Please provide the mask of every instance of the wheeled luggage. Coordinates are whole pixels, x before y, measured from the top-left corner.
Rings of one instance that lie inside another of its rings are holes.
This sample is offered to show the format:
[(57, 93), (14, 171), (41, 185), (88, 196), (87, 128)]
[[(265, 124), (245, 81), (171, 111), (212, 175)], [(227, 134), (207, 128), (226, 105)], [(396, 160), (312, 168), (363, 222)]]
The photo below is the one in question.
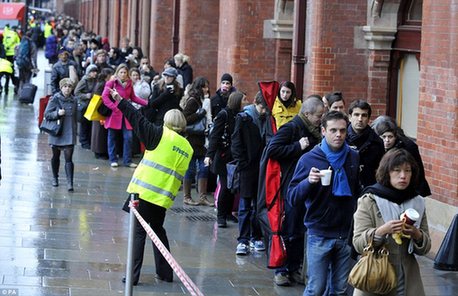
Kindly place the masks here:
[(37, 86), (31, 83), (25, 83), (22, 87), (21, 91), (20, 89), (19, 100), (20, 102), (26, 104), (33, 104), (34, 100), (37, 90)]

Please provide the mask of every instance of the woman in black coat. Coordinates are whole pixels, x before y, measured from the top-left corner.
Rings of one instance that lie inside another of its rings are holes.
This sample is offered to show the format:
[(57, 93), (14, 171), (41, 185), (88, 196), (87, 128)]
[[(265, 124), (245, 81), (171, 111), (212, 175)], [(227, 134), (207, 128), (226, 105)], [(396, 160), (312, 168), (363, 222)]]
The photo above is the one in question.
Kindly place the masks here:
[(425, 177), (425, 173), (423, 163), (419, 152), (418, 145), (412, 140), (405, 135), (402, 129), (398, 127), (396, 123), (391, 117), (387, 116), (380, 116), (372, 123), (372, 127), (378, 136), (379, 135), (381, 137), (384, 143), (384, 147), (386, 152), (394, 148), (402, 148), (408, 151), (413, 157), (416, 161), (419, 169), (418, 180), (418, 184), (417, 191), (421, 196), (425, 197), (431, 195), (431, 191), (428, 183)]
[(148, 105), (142, 108), (142, 112), (149, 121), (157, 125), (162, 126), (163, 124), (163, 119), (166, 112), (172, 109), (180, 109), (179, 105), (183, 92), (178, 83), (176, 79), (178, 73), (176, 69), (171, 67), (164, 70), (162, 74), (163, 77), (154, 87), (152, 95), (148, 103)]
[(218, 227), (224, 228), (228, 225), (226, 221), (231, 215), (234, 200), (234, 195), (227, 187), (227, 175), (226, 164), (232, 160), (231, 148), (231, 136), (234, 130), (236, 116), (242, 109), (242, 104), (246, 104), (246, 96), (240, 92), (234, 92), (229, 97), (227, 106), (217, 114), (213, 122), (213, 127), (209, 135), (209, 144), (204, 162), (206, 166), (210, 166), (210, 170), (219, 176), (220, 188), (217, 204), (217, 219)]

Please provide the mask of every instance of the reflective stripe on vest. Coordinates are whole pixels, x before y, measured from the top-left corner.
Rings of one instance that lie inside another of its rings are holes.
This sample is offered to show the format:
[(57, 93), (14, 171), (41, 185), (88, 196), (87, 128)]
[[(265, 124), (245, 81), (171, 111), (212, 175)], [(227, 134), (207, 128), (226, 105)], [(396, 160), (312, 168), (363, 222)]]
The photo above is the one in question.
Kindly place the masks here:
[(152, 168), (156, 169), (165, 173), (173, 176), (179, 180), (181, 182), (183, 181), (184, 177), (184, 176), (179, 174), (179, 173), (160, 164), (156, 162), (145, 159), (142, 159), (141, 163), (142, 163)]
[(172, 200), (176, 199), (175, 198), (175, 196), (170, 192), (162, 189), (158, 187), (147, 183), (140, 180), (136, 178), (132, 178), (131, 183), (133, 183), (150, 190), (159, 194), (164, 195), (168, 197)]
[(128, 187), (126, 192), (133, 193), (138, 193), (141, 199), (163, 207), (168, 209), (172, 206), (190, 162), (193, 152), (192, 148), (186, 139), (168, 128), (164, 127), (161, 139), (157, 147), (153, 150), (146, 150), (143, 158), (136, 170)]

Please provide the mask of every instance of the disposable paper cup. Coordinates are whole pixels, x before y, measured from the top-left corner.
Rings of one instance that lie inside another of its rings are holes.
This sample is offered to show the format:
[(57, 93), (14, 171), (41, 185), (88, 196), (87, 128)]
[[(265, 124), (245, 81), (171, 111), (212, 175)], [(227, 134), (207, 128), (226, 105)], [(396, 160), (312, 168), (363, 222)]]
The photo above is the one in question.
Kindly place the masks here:
[(331, 180), (332, 170), (326, 169), (324, 170), (320, 170), (320, 172), (323, 176), (321, 178), (321, 184), (324, 186), (329, 186), (331, 182)]
[(415, 209), (411, 208), (409, 208), (401, 215), (404, 217), (402, 217), (406, 224), (412, 225), (418, 220), (420, 215), (419, 214)]

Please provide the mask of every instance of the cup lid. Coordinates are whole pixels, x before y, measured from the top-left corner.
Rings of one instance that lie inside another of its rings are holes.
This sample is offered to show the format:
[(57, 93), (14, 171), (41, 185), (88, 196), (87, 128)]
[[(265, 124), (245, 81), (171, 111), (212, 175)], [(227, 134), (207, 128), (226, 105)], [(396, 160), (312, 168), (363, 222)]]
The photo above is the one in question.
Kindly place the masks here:
[(418, 220), (420, 215), (419, 214), (415, 209), (411, 208), (410, 208), (406, 210), (405, 213), (409, 219), (414, 220), (414, 221)]

